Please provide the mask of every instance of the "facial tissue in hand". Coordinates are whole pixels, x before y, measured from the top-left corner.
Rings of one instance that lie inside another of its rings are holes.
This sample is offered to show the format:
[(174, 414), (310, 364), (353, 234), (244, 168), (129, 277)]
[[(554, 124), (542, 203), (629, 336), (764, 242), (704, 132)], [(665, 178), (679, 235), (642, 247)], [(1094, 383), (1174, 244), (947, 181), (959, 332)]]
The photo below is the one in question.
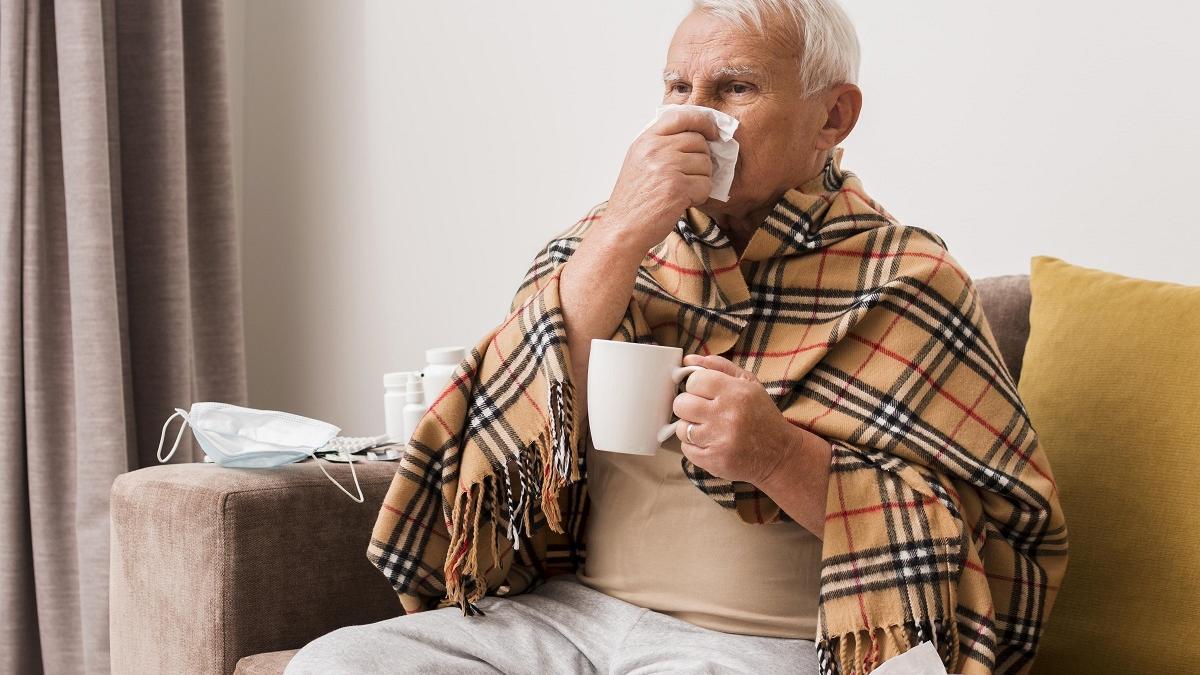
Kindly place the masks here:
[(709, 107), (686, 104), (668, 104), (658, 106), (653, 120), (647, 125), (646, 129), (660, 119), (665, 112), (676, 109), (696, 110), (707, 115), (716, 123), (720, 139), (716, 141), (709, 141), (708, 144), (713, 165), (711, 192), (709, 196), (720, 201), (728, 201), (740, 144), (732, 138), (739, 124), (738, 119)]

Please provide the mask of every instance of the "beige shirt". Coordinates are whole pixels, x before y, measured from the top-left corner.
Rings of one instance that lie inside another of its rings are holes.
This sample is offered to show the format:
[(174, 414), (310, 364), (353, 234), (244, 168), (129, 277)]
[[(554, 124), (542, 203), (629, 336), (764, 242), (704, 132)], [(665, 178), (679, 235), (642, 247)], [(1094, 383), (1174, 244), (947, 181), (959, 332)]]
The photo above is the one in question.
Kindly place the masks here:
[(584, 536), (587, 552), (585, 565), (576, 572), (581, 582), (614, 597), (717, 631), (764, 636), (815, 639), (822, 541), (796, 523), (749, 524), (699, 491), (682, 472), (678, 438), (672, 438), (654, 457), (597, 451), (588, 443), (586, 465), (590, 505)]

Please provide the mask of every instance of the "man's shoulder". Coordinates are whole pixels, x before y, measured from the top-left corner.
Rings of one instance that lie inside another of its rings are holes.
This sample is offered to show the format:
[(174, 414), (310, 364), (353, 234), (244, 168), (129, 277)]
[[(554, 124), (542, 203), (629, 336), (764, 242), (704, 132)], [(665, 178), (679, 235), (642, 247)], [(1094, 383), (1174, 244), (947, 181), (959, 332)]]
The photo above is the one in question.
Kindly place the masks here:
[(956, 295), (967, 287), (973, 286), (973, 280), (963, 266), (951, 253), (944, 239), (934, 231), (922, 227), (895, 222), (884, 227), (894, 227), (900, 236), (889, 238), (896, 243), (897, 249), (891, 253), (901, 257), (901, 264), (895, 268), (897, 275), (910, 278), (929, 288), (937, 288), (944, 294)]
[(897, 242), (901, 242), (905, 250), (919, 251), (924, 254), (940, 255), (949, 253), (948, 246), (944, 239), (934, 231), (922, 227), (901, 222), (893, 219), (889, 224), (882, 227), (893, 228), (894, 232), (902, 236), (894, 238)]

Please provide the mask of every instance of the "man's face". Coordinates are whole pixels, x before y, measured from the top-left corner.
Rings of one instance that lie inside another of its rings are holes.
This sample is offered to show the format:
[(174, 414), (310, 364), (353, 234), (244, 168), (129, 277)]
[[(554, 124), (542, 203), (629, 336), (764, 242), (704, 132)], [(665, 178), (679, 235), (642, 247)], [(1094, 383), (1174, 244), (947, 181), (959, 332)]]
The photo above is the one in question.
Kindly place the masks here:
[(705, 12), (692, 11), (679, 26), (669, 47), (664, 77), (664, 103), (687, 103), (715, 108), (740, 120), (735, 136), (741, 148), (728, 203), (710, 199), (701, 207), (708, 213), (744, 212), (774, 202), (782, 193), (818, 173), (823, 165), (827, 149), (818, 148), (818, 132), (825, 123), (825, 110), (820, 96), (804, 99), (799, 73), (799, 46), (796, 39), (782, 31), (769, 31), (767, 36), (757, 35)]

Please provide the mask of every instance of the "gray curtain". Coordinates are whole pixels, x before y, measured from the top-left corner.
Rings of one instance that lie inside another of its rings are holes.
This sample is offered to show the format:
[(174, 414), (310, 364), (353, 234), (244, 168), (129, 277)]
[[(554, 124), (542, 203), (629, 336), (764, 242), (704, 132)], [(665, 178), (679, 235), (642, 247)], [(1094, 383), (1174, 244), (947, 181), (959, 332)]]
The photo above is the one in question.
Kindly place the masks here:
[[(161, 425), (175, 406), (186, 408), (195, 400), (246, 402), (237, 235), (233, 214), (222, 4), (220, 0), (84, 0), (74, 1), (0, 0), (0, 614), (0, 673), (108, 672), (108, 494), (114, 476), (153, 463)], [(189, 444), (174, 461), (193, 461), (199, 457)]]

